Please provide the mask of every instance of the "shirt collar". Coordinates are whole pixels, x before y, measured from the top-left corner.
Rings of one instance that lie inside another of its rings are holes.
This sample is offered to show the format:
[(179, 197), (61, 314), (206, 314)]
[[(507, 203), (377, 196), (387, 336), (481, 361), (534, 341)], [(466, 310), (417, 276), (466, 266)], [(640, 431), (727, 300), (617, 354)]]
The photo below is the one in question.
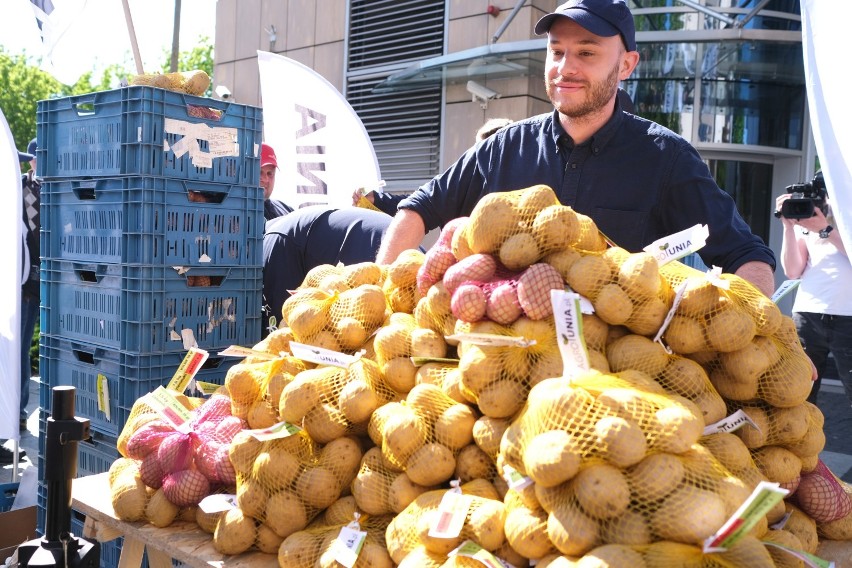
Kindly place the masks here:
[[(599, 151), (609, 143), (615, 135), (622, 123), (624, 118), (624, 114), (618, 97), (616, 97), (615, 107), (615, 111), (612, 116), (589, 140), (586, 144), (591, 146), (595, 153)], [(562, 126), (558, 111), (554, 109), (552, 116), (553, 118), (553, 130), (552, 134), (555, 148), (559, 150), (560, 146), (559, 142), (562, 138), (568, 146), (573, 147), (573, 142)]]

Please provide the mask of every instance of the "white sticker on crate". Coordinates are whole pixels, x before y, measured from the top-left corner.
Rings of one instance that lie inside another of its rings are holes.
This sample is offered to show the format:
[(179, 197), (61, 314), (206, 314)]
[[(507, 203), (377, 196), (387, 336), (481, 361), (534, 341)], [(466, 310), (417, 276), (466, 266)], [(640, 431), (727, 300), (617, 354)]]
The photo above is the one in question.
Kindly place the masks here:
[[(172, 150), (178, 158), (188, 153), (193, 166), (206, 168), (212, 166), (212, 160), (218, 157), (239, 156), (238, 132), (236, 128), (226, 127), (211, 127), (203, 123), (193, 123), (186, 121), (167, 118), (164, 121), (164, 133), (169, 134), (175, 134), (183, 137), (170, 145), (164, 140), (164, 151)], [(201, 150), (198, 141), (207, 141), (208, 151)]]

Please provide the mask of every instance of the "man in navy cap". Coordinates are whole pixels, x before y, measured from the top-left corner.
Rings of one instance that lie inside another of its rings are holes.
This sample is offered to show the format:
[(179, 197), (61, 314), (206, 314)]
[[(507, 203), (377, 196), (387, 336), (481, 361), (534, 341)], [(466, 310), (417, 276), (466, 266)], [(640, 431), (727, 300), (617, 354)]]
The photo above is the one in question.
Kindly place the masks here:
[(570, 0), (539, 20), (534, 32), (548, 36), (545, 66), (545, 87), (555, 111), (515, 122), (468, 150), (456, 163), (402, 201), (376, 260), (390, 264), (402, 250), (419, 246), (425, 232), (471, 212), (480, 198), (490, 192), (517, 190), (541, 183), (553, 188), (561, 202), (592, 218), (600, 230), (615, 244), (635, 253), (658, 239), (699, 224), (708, 226), (710, 236), (700, 254), (705, 263), (744, 277), (769, 296), (774, 288), (775, 255), (751, 230), (739, 214), (732, 198), (719, 188), (697, 151), (685, 139), (663, 126), (626, 112), (617, 94), (620, 81), (627, 80), (639, 62), (633, 17), (624, 0)]

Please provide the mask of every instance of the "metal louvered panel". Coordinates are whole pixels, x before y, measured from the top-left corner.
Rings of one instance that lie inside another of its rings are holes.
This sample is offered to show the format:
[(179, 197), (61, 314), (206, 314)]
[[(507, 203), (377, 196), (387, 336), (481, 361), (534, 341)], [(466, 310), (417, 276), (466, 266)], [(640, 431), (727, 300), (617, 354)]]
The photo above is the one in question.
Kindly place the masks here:
[(444, 47), (446, 0), (349, 0), (348, 66), (346, 93), (347, 99), (360, 118), (371, 139), (388, 190), (410, 191), (438, 173), (442, 93), (442, 85), (438, 84), (418, 90), (401, 93), (374, 93), (373, 88), (394, 72), (422, 59), (443, 55)]

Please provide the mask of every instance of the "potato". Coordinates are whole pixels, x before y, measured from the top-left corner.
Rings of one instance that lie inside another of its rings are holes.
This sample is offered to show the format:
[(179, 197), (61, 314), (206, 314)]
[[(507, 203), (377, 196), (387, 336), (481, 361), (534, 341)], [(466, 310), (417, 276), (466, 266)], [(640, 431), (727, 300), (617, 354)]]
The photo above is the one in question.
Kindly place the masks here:
[(521, 232), (507, 238), (500, 247), (499, 252), (499, 258), (502, 264), (510, 270), (519, 271), (524, 269), (536, 262), (541, 258), (541, 252), (537, 241), (533, 235), (527, 232)]
[(442, 280), (445, 288), (452, 296), (458, 287), (467, 282), (488, 282), (494, 275), (497, 268), (496, 258), (489, 254), (475, 254), (465, 258), (448, 268)]
[(238, 485), (236, 493), (237, 503), (239, 507), (246, 515), (256, 519), (263, 519), (265, 515), (267, 503), (271, 489), (269, 489), (261, 482), (252, 478), (248, 478)]
[(506, 282), (495, 287), (490, 293), (487, 298), (486, 307), (486, 316), (494, 322), (506, 325), (510, 324), (517, 320), (523, 314), (523, 310), (519, 301), (516, 284), (513, 282)]
[(368, 421), (373, 412), (380, 406), (381, 400), (376, 392), (365, 380), (359, 379), (354, 379), (347, 383), (340, 392), (338, 402), (339, 408), (345, 419), (353, 423), (360, 423)]
[(661, 328), (669, 312), (670, 306), (665, 303), (661, 298), (653, 297), (634, 302), (633, 311), (630, 318), (625, 325), (636, 334), (654, 337)]
[(769, 358), (767, 350), (757, 343), (756, 339), (733, 351), (724, 352), (720, 354), (720, 360), (724, 366), (727, 374), (735, 380), (742, 383), (757, 383), (758, 379), (773, 363)]
[(678, 314), (696, 318), (701, 317), (716, 309), (720, 304), (721, 291), (707, 279), (696, 278), (688, 280), (683, 294), (676, 311)]
[(309, 521), (308, 513), (300, 497), (291, 491), (286, 490), (275, 493), (271, 496), (266, 508), (265, 522), (279, 537), (286, 538), (295, 532), (304, 529)]
[(450, 449), (456, 451), (473, 442), (473, 428), (477, 418), (473, 410), (466, 404), (454, 404), (442, 412), (434, 424), (434, 435), (436, 440)]
[(719, 394), (726, 399), (733, 401), (739, 401), (746, 402), (755, 400), (758, 395), (758, 381), (755, 377), (739, 380), (732, 376), (725, 367), (719, 367), (712, 370), (709, 376), (711, 382)]
[(475, 479), (493, 479), (496, 475), (496, 470), (494, 462), (490, 459), (488, 455), (475, 445), (471, 444), (463, 448), (456, 457), (456, 467), (453, 477), (458, 479), (463, 483), (471, 481)]
[(335, 406), (330, 404), (320, 404), (308, 412), (305, 416), (302, 425), (312, 440), (320, 444), (326, 444), (345, 435), (349, 430), (350, 424), (346, 419), (342, 412)]
[(815, 554), (819, 544), (817, 526), (816, 521), (808, 516), (799, 508), (788, 501), (784, 501), (786, 510), (789, 515), (784, 525), (784, 530), (788, 531), (795, 535), (800, 541), (802, 545), (801, 549), (811, 554)]
[(479, 409), (483, 414), (496, 418), (508, 418), (515, 415), (523, 405), (527, 390), (521, 382), (512, 378), (495, 380), (480, 390), (477, 399)]
[(428, 431), (426, 426), (420, 418), (408, 407), (400, 405), (394, 412), (388, 415), (382, 430), (382, 453), (395, 465), (404, 466), (412, 455), (425, 444)]
[(752, 454), (755, 463), (760, 470), (770, 481), (784, 484), (796, 481), (799, 477), (801, 473), (801, 459), (790, 451), (782, 447), (773, 445), (769, 445), (756, 449)]
[(658, 263), (655, 257), (646, 252), (637, 252), (629, 255), (619, 267), (617, 279), (619, 285), (633, 298), (649, 298), (658, 295), (661, 289), (661, 280)]
[(247, 516), (239, 509), (231, 509), (224, 513), (220, 518), (214, 531), (213, 542), (215, 548), (219, 553), (231, 555), (238, 554), (246, 551), (254, 544), (256, 537), (256, 527), (255, 520)]
[[(787, 548), (795, 550), (802, 550), (802, 542), (792, 533), (785, 530), (769, 530), (762, 538), (763, 542), (775, 543)], [(803, 568), (803, 562), (786, 551), (774, 546), (765, 546), (777, 568)]]
[(732, 307), (727, 307), (722, 310), (711, 315), (707, 321), (705, 331), (708, 346), (712, 349), (723, 352), (735, 351), (753, 340), (756, 333), (755, 323), (745, 311)]
[(656, 511), (651, 515), (651, 526), (655, 533), (663, 539), (688, 544), (702, 545), (703, 541), (714, 534), (727, 520), (725, 503), (719, 496), (712, 492), (687, 485), (683, 485), (668, 496)]
[(577, 563), (577, 568), (605, 568), (617, 566), (622, 566), (634, 568), (645, 568), (647, 565), (641, 553), (624, 544), (606, 544), (595, 548), (584, 555)]
[(445, 482), (451, 478), (455, 470), (456, 462), (451, 450), (442, 444), (430, 441), (413, 452), (406, 463), (406, 473), (413, 483), (423, 486), (430, 486)]
[(665, 497), (677, 488), (683, 479), (686, 472), (684, 465), (680, 458), (670, 453), (655, 453), (647, 456), (639, 463), (627, 471), (627, 478), (632, 490), (634, 500), (641, 505), (657, 501)]
[(487, 194), (479, 200), (471, 213), (470, 218), (464, 230), (467, 236), (467, 241), (472, 252), (477, 253), (496, 253), (504, 240), (509, 236), (519, 231), (520, 216), (511, 197), (501, 192)]
[(579, 504), (586, 513), (594, 518), (604, 520), (614, 518), (622, 514), (627, 508), (630, 502), (631, 491), (626, 477), (618, 468), (607, 464), (593, 464), (581, 469), (573, 478), (571, 486)]
[(305, 342), (316, 336), (328, 323), (328, 310), (322, 304), (311, 302), (302, 302), (295, 305), (288, 314), (287, 323), (297, 341)]
[(282, 489), (294, 481), (300, 470), (301, 462), (298, 457), (285, 448), (273, 446), (267, 450), (260, 452), (254, 462), (253, 475), (258, 482), (272, 491)]
[(691, 354), (705, 349), (705, 340), (703, 323), (693, 317), (676, 313), (672, 318), (663, 334), (663, 338), (667, 345), (677, 354)]
[(141, 479), (136, 475), (124, 475), (118, 477), (110, 489), (112, 505), (116, 515), (119, 519), (127, 521), (137, 521), (145, 518), (148, 495), (147, 489)]
[(322, 540), (313, 533), (304, 531), (299, 531), (291, 534), (283, 540), (278, 550), (278, 560), (279, 566), (284, 566), (296, 568), (312, 568), (316, 559), (319, 557)]
[(751, 420), (756, 426), (747, 423), (740, 428), (736, 430), (735, 434), (740, 437), (747, 448), (754, 449), (761, 447), (766, 444), (769, 431), (769, 420), (767, 412), (762, 408), (755, 406), (743, 406), (741, 409)]
[(472, 535), (473, 539), (485, 549), (491, 551), (495, 550), (503, 544), (505, 540), (504, 525), (506, 513), (505, 506), (502, 502), (488, 499), (478, 499), (471, 508), (466, 524)]
[(653, 540), (648, 521), (643, 514), (629, 508), (617, 517), (601, 524), (601, 534), (603, 542), (616, 543), (633, 546), (641, 546), (649, 544)]
[(580, 227), (580, 238), (573, 244), (574, 248), (580, 251), (586, 251), (592, 253), (605, 251), (608, 245), (606, 241), (599, 231), (593, 220), (588, 216), (578, 213), (577, 217)]
[(548, 514), (540, 509), (532, 510), (522, 505), (508, 508), (504, 524), (505, 537), (512, 548), (522, 555), (528, 558), (541, 558), (555, 551), (547, 536), (546, 530)]
[(472, 432), (474, 440), (477, 446), (493, 459), (495, 460), (500, 447), (500, 441), (504, 432), (508, 428), (510, 423), (508, 419), (493, 418), (486, 416), (482, 416), (475, 421)]
[(517, 290), (519, 302), (526, 316), (532, 320), (543, 320), (552, 314), (551, 290), (564, 290), (565, 286), (564, 280), (555, 268), (545, 263), (538, 263), (530, 266), (522, 274), (518, 280)]
[(568, 273), (567, 282), (571, 289), (591, 300), (596, 298), (601, 288), (606, 284), (612, 282), (613, 274), (612, 269), (607, 261), (600, 256), (594, 255), (588, 255), (579, 259), (571, 265)]
[(417, 368), (411, 360), (409, 356), (400, 356), (388, 360), (382, 367), (382, 373), (384, 374), (386, 383), (390, 388), (399, 393), (407, 393), (416, 385), (416, 378)]
[(571, 434), (562, 430), (551, 430), (539, 434), (532, 438), (525, 448), (523, 455), (523, 464), (526, 474), (538, 484), (544, 487), (554, 487), (571, 479), (577, 474), (582, 458), (580, 446)]
[(405, 472), (396, 474), (388, 487), (387, 504), (390, 511), (399, 514), (420, 495), (427, 491), (427, 488), (413, 482)]
[(647, 445), (644, 432), (636, 423), (617, 416), (607, 416), (598, 420), (594, 425), (595, 445), (597, 449), (606, 460), (617, 467), (624, 468), (637, 464), (645, 457), (647, 450)]
[(324, 509), (330, 505), (339, 498), (341, 489), (337, 475), (328, 467), (317, 466), (304, 469), (298, 478), (295, 485), (296, 493), (305, 505), (319, 509)]
[(626, 323), (630, 318), (633, 312), (634, 307), (628, 294), (616, 283), (607, 283), (602, 286), (594, 302), (596, 315), (609, 324), (614, 325), (621, 325)]
[(612, 371), (617, 372), (627, 369), (640, 370), (653, 377), (662, 373), (669, 363), (670, 356), (662, 345), (644, 336), (630, 334), (619, 338), (611, 342), (607, 347), (607, 357)]
[(714, 456), (724, 467), (730, 471), (734, 471), (754, 466), (749, 450), (740, 438), (733, 433), (725, 432), (719, 432), (702, 437), (700, 441), (703, 446), (709, 449)]
[(220, 517), (225, 513), (223, 511), (212, 513), (206, 513), (199, 507), (194, 507), (195, 515), (195, 521), (202, 530), (212, 535), (215, 531), (215, 529)]
[(576, 242), (580, 235), (580, 224), (576, 214), (571, 207), (559, 204), (546, 207), (537, 214), (532, 225), (532, 232), (535, 237), (541, 251), (545, 253), (558, 253), (567, 249)]
[(257, 533), (255, 543), (254, 543), (257, 549), (267, 554), (276, 554), (278, 551), (280, 546), (284, 539), (280, 537), (266, 524), (259, 524), (257, 527)]
[(452, 296), (451, 307), (453, 315), (458, 319), (465, 322), (475, 322), (480, 320), (485, 316), (487, 304), (487, 298), (483, 289), (478, 285), (471, 283), (466, 283), (457, 287)]
[(681, 453), (687, 451), (692, 445), (696, 443), (702, 434), (704, 426), (703, 418), (682, 404), (676, 404), (656, 411), (653, 430), (656, 435), (655, 439), (649, 435), (652, 447), (657, 450), (675, 453)]
[(557, 505), (548, 515), (547, 528), (547, 535), (551, 543), (563, 554), (574, 556), (581, 556), (600, 543), (600, 534), (598, 522), (588, 516), (577, 506), (569, 502), (564, 502)]

